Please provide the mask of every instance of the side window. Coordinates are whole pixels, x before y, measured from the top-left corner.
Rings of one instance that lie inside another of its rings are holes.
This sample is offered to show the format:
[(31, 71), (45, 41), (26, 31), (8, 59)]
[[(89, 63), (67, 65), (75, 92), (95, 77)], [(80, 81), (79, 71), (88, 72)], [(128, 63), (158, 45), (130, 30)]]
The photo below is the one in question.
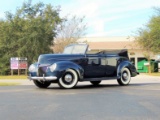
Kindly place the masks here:
[(106, 58), (101, 58), (101, 65), (106, 65)]
[(100, 59), (98, 58), (88, 58), (88, 65), (100, 65)]
[(108, 65), (112, 66), (116, 66), (117, 62), (116, 58), (112, 57), (108, 57), (107, 60)]

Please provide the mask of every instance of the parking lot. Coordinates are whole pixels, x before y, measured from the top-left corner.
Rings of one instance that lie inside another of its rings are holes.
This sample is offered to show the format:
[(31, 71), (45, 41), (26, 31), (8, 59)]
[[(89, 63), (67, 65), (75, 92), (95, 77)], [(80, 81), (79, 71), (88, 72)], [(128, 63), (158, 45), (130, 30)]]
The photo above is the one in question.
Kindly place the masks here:
[(143, 75), (140, 75), (134, 78), (133, 77), (129, 86), (119, 86), (116, 80), (111, 80), (102, 82), (99, 87), (94, 87), (88, 82), (79, 83), (76, 88), (67, 90), (58, 88), (58, 85), (54, 84), (47, 89), (40, 89), (33, 85), (32, 81), (24, 80), (16, 80), (16, 82), (21, 82), (22, 85), (14, 86), (4, 86), (0, 87), (0, 97), (1, 95), (0, 104), (0, 119), (3, 120), (29, 120), (27, 119), (33, 120), (37, 119), (42, 120), (46, 119), (47, 120), (51, 119), (56, 120), (95, 120), (118, 119), (127, 119), (125, 120), (131, 119), (136, 120), (134, 119), (140, 120), (145, 119), (160, 120), (160, 77), (155, 77)]

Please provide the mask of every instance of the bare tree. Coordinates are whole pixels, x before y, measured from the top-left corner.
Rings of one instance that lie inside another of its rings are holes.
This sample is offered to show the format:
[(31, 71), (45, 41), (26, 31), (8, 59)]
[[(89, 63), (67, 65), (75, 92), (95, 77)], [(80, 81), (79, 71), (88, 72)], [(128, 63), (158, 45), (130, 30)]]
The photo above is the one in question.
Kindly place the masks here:
[(79, 38), (85, 35), (86, 25), (86, 23), (84, 23), (84, 17), (80, 18), (79, 18), (75, 16), (74, 16), (70, 18), (69, 17), (68, 15), (65, 19), (64, 18), (62, 22), (59, 26), (58, 24), (57, 30), (57, 34), (58, 33), (56, 37), (54, 39), (54, 44), (53, 49), (54, 53), (61, 53), (66, 45), (73, 43), (77, 43)]

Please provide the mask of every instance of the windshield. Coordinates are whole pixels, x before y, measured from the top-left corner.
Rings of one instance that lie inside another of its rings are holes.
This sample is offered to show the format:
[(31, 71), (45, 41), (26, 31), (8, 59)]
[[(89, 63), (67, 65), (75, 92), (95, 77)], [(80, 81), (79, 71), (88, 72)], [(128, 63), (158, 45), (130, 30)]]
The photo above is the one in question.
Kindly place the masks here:
[(87, 50), (88, 46), (87, 44), (72, 44), (66, 47), (65, 48), (63, 52), (63, 54), (85, 54), (86, 50)]

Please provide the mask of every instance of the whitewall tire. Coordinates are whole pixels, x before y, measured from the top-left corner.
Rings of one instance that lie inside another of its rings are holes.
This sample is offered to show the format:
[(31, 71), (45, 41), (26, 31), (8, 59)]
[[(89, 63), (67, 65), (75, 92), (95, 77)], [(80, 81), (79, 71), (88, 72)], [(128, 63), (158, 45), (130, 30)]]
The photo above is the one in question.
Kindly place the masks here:
[(73, 88), (75, 85), (76, 87), (76, 85), (78, 81), (78, 76), (76, 72), (77, 71), (71, 70), (73, 69), (68, 69), (63, 76), (59, 79), (58, 83), (61, 88), (70, 89), (68, 88)]
[(130, 83), (131, 78), (131, 74), (129, 69), (127, 68), (122, 68), (121, 72), (121, 76), (119, 80), (118, 78), (117, 81), (119, 84), (120, 85), (124, 85), (122, 86), (127, 85)]

